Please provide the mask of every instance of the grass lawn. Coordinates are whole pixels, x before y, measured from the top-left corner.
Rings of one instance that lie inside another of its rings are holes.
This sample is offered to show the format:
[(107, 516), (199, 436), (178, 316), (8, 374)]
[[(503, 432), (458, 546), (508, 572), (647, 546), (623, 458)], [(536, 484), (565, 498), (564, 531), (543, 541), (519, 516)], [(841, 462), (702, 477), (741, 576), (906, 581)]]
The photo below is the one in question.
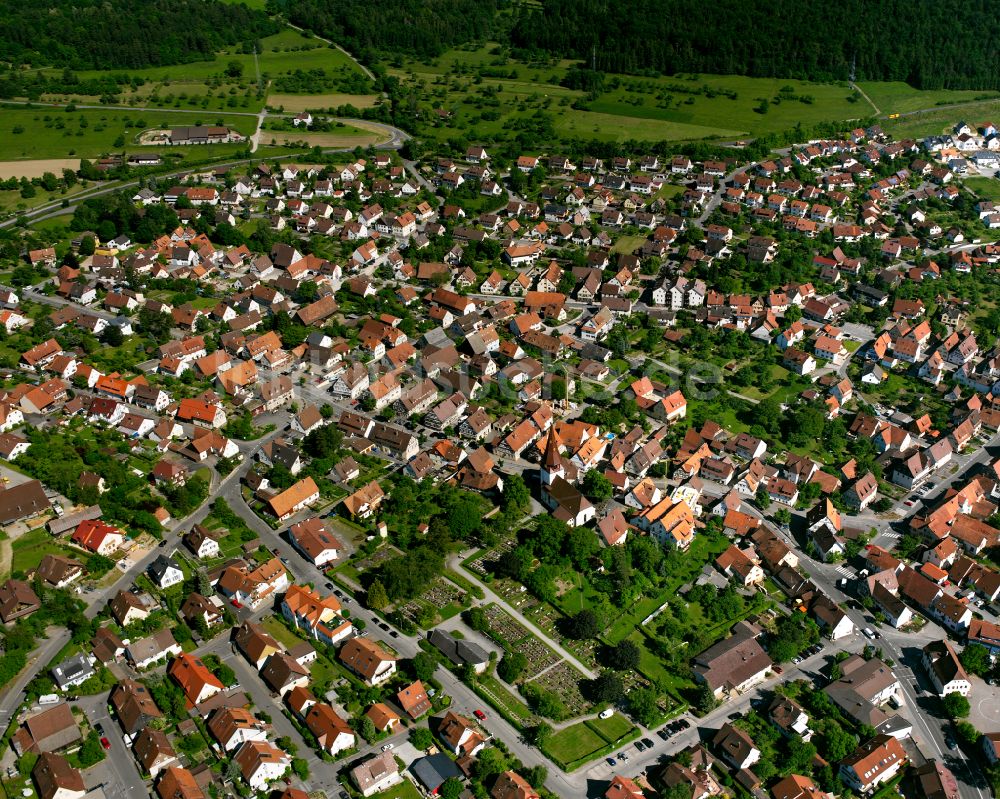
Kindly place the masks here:
[(330, 689), (331, 684), (341, 677), (342, 675), (337, 666), (326, 657), (320, 656), (309, 665), (311, 677), (311, 685), (317, 696), (320, 696)]
[(544, 747), (545, 753), (561, 764), (569, 764), (592, 755), (606, 746), (607, 742), (594, 730), (583, 721), (565, 728), (553, 734), (547, 741)]
[(36, 568), (46, 554), (67, 554), (67, 550), (58, 544), (54, 538), (42, 527), (28, 532), (12, 541), (12, 571), (26, 573)]
[(552, 735), (544, 746), (545, 753), (569, 772), (590, 760), (608, 753), (628, 739), (637, 737), (640, 731), (623, 716), (617, 714), (606, 720), (597, 719), (585, 721), (569, 726)]
[(396, 786), (383, 792), (374, 795), (372, 799), (421, 799), (421, 795), (412, 782), (404, 778), (403, 782)]
[(640, 630), (635, 630), (627, 637), (640, 647), (640, 659), (638, 671), (652, 681), (658, 683), (662, 682), (669, 683), (676, 683), (676, 677), (664, 668), (660, 659), (649, 648), (649, 643), (645, 635)]
[(615, 743), (634, 729), (634, 725), (624, 716), (619, 713), (616, 713), (609, 718), (605, 719), (596, 718), (587, 722), (588, 726), (596, 731), (609, 743)]
[(218, 299), (211, 297), (196, 297), (190, 304), (195, 308), (201, 310), (206, 310), (215, 307), (218, 303)]
[(631, 254), (637, 248), (641, 246), (645, 240), (645, 236), (623, 236), (615, 242), (612, 248), (612, 253), (622, 253)]
[(604, 637), (608, 642), (614, 644), (619, 642), (623, 639), (630, 636), (631, 632), (636, 629), (640, 622), (657, 609), (673, 595), (674, 590), (663, 592), (652, 597), (644, 597), (633, 607), (629, 613), (619, 616), (609, 629)]
[(268, 615), (261, 624), (268, 633), (272, 635), (278, 642), (289, 648), (293, 647), (301, 643), (303, 639), (299, 637), (286, 626), (281, 619), (274, 615)]
[(978, 176), (970, 176), (964, 179), (965, 186), (975, 193), (980, 198), (993, 201), (1000, 201), (1000, 180), (976, 175)]

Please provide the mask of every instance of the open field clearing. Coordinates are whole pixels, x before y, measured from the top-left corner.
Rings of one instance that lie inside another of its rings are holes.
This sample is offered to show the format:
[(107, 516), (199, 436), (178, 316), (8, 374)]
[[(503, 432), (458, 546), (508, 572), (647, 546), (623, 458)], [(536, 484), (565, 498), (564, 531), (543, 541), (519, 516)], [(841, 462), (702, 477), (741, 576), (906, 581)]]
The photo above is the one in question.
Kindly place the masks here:
[(329, 108), (335, 108), (342, 105), (350, 105), (360, 109), (374, 107), (380, 98), (378, 94), (358, 95), (338, 93), (316, 94), (294, 94), (272, 93), (267, 96), (267, 103), (270, 108), (281, 109), (285, 113), (298, 113), (302, 111)]
[(19, 161), (0, 161), (0, 179), (7, 179), (11, 177), (25, 177), (29, 178), (41, 177), (46, 171), (59, 175), (63, 169), (78, 170), (80, 163), (80, 158), (69, 158), (65, 159), (38, 159)]

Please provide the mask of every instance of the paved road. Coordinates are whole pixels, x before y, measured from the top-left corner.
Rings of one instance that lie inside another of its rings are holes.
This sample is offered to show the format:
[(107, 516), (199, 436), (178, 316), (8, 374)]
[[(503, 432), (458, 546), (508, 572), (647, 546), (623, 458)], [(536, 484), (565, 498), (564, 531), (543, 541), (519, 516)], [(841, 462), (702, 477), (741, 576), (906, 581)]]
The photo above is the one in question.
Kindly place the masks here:
[(70, 640), (70, 631), (61, 627), (53, 633), (41, 646), (29, 655), (27, 667), (13, 681), (4, 687), (4, 692), (0, 704), (0, 722), (5, 728), (17, 711), (23, 699), (24, 690), (27, 685), (59, 652)]
[(105, 760), (87, 772), (88, 780), (96, 778), (103, 787), (107, 799), (129, 799), (146, 796), (148, 792), (147, 786), (140, 774), (139, 769), (131, 750), (123, 742), (120, 725), (108, 713), (107, 697), (103, 694), (96, 696), (82, 697), (76, 704), (83, 709), (91, 727), (101, 723), (111, 747)]
[(104, 319), (110, 322), (118, 317), (116, 315), (99, 308), (81, 305), (73, 301), (57, 295), (51, 295), (45, 294), (37, 290), (33, 287), (29, 287), (22, 290), (22, 294), (24, 298), (38, 303), (48, 305), (56, 308), (60, 308), (70, 306), (74, 307), (85, 313)]

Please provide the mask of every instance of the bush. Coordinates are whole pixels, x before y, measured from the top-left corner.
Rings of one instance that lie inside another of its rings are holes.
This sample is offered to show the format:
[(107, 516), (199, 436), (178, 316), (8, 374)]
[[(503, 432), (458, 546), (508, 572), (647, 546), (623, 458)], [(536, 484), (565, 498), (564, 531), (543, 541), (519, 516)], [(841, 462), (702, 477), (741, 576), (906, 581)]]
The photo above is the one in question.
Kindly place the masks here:
[(506, 652), (497, 667), (497, 675), (503, 680), (512, 684), (522, 675), (528, 665), (526, 656), (520, 652)]

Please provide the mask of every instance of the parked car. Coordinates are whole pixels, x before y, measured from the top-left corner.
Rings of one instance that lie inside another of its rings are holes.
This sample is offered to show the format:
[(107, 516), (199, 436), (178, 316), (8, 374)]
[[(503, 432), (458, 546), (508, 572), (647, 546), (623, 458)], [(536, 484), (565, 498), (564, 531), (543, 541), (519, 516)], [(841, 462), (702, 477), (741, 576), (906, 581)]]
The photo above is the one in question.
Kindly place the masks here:
[(100, 740), (102, 746), (105, 750), (109, 750), (111, 747), (110, 740), (106, 737), (101, 737)]
[(614, 766), (618, 763), (617, 762), (614, 757), (610, 757), (606, 758), (606, 763), (610, 766)]
[(384, 752), (391, 750), (394, 746), (394, 744), (390, 742), (385, 744), (381, 747), (381, 751)]
[(477, 709), (473, 711), (473, 715), (480, 720), (485, 720), (487, 717), (485, 713), (481, 709)]

